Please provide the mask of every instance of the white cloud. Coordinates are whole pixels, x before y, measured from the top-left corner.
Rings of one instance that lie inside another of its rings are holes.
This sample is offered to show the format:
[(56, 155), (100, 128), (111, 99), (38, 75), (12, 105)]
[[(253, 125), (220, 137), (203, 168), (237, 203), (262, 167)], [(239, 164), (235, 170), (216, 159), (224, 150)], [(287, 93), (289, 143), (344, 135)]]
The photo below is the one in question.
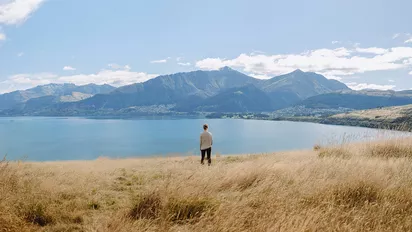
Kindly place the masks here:
[(410, 74), (408, 75), (412, 75), (412, 71), (408, 73)]
[(359, 83), (354, 82), (350, 83), (346, 83), (346, 85), (350, 88), (354, 90), (370, 89), (381, 90), (390, 90), (395, 88), (397, 86), (393, 85), (379, 85), (375, 84)]
[(22, 57), (24, 54), (25, 53), (21, 52), (17, 54), (18, 57)]
[(64, 69), (62, 70), (67, 71), (73, 71), (77, 69), (70, 66), (66, 66), (62, 68)]
[(333, 41), (330, 43), (335, 44), (337, 44), (341, 42), (339, 41)]
[(6, 40), (6, 35), (4, 33), (0, 33), (0, 41), (2, 41)]
[(389, 79), (388, 82), (393, 83), (395, 82), (395, 80)]
[(328, 75), (327, 78), (329, 79), (338, 80), (336, 81), (340, 81), (343, 79), (341, 77), (332, 75)]
[(250, 54), (254, 55), (261, 54), (265, 54), (265, 52), (264, 51), (256, 50), (252, 50), (252, 53)]
[(399, 37), (400, 35), (400, 33), (397, 33), (393, 35), (392, 38), (393, 39), (395, 39)]
[(56, 75), (49, 73), (39, 73), (35, 74), (19, 74), (8, 77), (9, 78), (3, 81), (0, 81), (0, 93), (5, 93), (17, 90), (25, 89), (34, 87), (38, 85), (42, 85), (52, 83), (50, 80), (57, 78), (57, 75)]
[(19, 74), (8, 77), (5, 81), (0, 81), (0, 93), (10, 92), (11, 91), (30, 88), (40, 85), (48, 84), (53, 83), (73, 83), (79, 85), (84, 85), (92, 83), (97, 84), (109, 84), (115, 86), (121, 86), (146, 81), (155, 77), (159, 75), (153, 74), (149, 74), (141, 72), (132, 72), (128, 70), (127, 65), (122, 69), (118, 69), (114, 70), (104, 69), (96, 73), (92, 74), (84, 74), (63, 76), (59, 76), (55, 74), (49, 73), (25, 74)]
[(183, 66), (189, 66), (192, 64), (188, 62), (186, 63), (179, 62), (178, 65)]
[(373, 47), (369, 47), (371, 48), (356, 48), (356, 51), (360, 53), (369, 53), (378, 55), (387, 53), (388, 51), (388, 49)]
[[(238, 69), (256, 76), (274, 76), (287, 73), (299, 68), (305, 71), (317, 72), (331, 79), (339, 79), (343, 77), (372, 71), (393, 70), (397, 70), (409, 67), (412, 67), (412, 63), (404, 60), (412, 59), (412, 47), (376, 48), (378, 47), (366, 48), (346, 48), (342, 47), (334, 49), (320, 49), (308, 51), (298, 54), (280, 54), (268, 55), (260, 54), (256, 55), (252, 54), (241, 54), (237, 57), (233, 59), (211, 58), (207, 58), (196, 62), (196, 67), (206, 70), (214, 70), (226, 66), (232, 67)], [(364, 55), (365, 51), (371, 54)]]
[(269, 79), (273, 77), (271, 76), (265, 75), (261, 75), (255, 74), (251, 73), (253, 74), (249, 74), (249, 76), (259, 79)]
[(410, 59), (405, 59), (401, 62), (404, 64), (408, 66), (408, 65), (412, 65), (412, 58), (408, 58)]
[(156, 60), (149, 62), (152, 63), (166, 63), (167, 61), (167, 59), (163, 59), (161, 60)]
[(196, 67), (206, 70), (215, 70), (225, 66), (230, 62), (229, 60), (218, 58), (207, 58), (196, 62)]
[(45, 0), (9, 0), (2, 4), (0, 2), (0, 24), (3, 24), (10, 25), (22, 23), (29, 18), (31, 14), (37, 10)]
[(111, 67), (109, 68), (117, 70), (120, 69), (127, 70), (131, 70), (131, 67), (128, 65), (123, 66), (118, 64), (112, 63), (107, 65), (109, 66), (107, 67)]
[(182, 60), (184, 58), (180, 57), (177, 57), (176, 60), (178, 62)]
[(412, 43), (412, 37), (411, 37), (404, 42), (406, 43)]

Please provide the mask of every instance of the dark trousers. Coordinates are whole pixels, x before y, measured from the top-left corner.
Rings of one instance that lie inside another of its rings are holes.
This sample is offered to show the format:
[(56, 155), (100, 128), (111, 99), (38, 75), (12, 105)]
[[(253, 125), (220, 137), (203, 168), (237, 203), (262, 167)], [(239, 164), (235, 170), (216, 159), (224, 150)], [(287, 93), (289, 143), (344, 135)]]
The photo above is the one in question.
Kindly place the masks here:
[(207, 156), (208, 164), (211, 164), (211, 148), (209, 148), (207, 149), (201, 150), (201, 161), (202, 165), (204, 163), (204, 159), (207, 152)]

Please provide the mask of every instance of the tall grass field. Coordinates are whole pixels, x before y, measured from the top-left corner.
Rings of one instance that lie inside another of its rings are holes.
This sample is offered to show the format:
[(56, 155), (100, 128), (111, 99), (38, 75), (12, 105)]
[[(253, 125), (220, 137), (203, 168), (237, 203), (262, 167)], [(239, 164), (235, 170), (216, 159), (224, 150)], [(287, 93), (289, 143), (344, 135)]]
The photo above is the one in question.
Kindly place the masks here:
[(354, 144), (342, 144), (331, 146), (315, 145), (313, 150), (284, 152), (270, 154), (231, 156), (213, 156), (213, 166), (201, 166), (199, 157), (154, 158), (150, 159), (116, 159), (102, 158), (92, 161), (45, 162), (8, 162), (4, 159), (0, 164), (0, 231), (49, 231), (53, 232), (74, 231), (124, 232), (135, 231), (289, 231), (412, 231), (412, 139), (404, 138)]

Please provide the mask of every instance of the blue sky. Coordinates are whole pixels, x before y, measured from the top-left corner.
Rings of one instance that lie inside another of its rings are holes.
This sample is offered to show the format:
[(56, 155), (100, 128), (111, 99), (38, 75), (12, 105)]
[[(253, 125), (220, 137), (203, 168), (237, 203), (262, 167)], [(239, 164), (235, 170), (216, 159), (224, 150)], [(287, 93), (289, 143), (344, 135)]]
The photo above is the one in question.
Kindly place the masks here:
[(78, 84), (96, 83), (101, 84), (106, 83), (118, 86), (147, 80), (158, 75), (202, 69), (207, 70), (228, 66), (258, 78), (268, 78), (298, 69), (320, 73), (329, 78), (337, 79), (356, 89), (368, 88), (385, 89), (412, 89), (412, 17), (410, 13), (412, 1), (406, 0), (356, 0), (294, 0), (286, 1), (264, 0), (212, 0), (204, 1), (182, 0), (116, 0), (0, 0), (0, 93), (27, 88), (41, 84), (71, 82)]

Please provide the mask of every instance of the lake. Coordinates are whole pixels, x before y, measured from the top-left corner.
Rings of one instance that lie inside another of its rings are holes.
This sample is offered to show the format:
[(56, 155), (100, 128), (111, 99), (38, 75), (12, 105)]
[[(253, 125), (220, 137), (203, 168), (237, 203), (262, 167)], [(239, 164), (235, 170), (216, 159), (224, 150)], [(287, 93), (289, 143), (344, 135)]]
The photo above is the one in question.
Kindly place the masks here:
[(86, 160), (95, 159), (101, 156), (116, 157), (164, 156), (171, 155), (199, 155), (199, 137), (204, 123), (208, 123), (214, 138), (213, 153), (228, 154), (263, 153), (278, 151), (302, 149), (310, 149), (316, 144), (326, 144), (354, 141), (358, 141), (397, 136), (406, 136), (410, 135), (404, 132), (384, 131), (365, 128), (327, 125), (299, 122), (247, 120), (225, 119), (172, 119), (156, 120), (144, 119), (122, 120), (71, 118), (23, 117), (16, 118), (0, 118), (0, 156), (7, 155), (7, 159), (12, 160), (22, 159), (37, 161), (72, 160)]

